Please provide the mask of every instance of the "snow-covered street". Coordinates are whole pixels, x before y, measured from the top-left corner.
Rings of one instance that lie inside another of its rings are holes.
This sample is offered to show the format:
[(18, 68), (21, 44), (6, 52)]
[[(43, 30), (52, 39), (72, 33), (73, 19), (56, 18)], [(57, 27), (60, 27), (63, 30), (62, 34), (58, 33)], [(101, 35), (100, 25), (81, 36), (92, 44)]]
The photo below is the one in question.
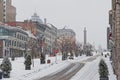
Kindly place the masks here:
[(0, 80), (120, 80), (120, 0), (0, 0)]
[[(16, 58), (15, 61), (11, 61), (12, 63), (12, 69), (11, 73), (10, 78), (2, 79), (3, 80), (42, 80), (42, 78), (49, 75), (49, 76), (52, 75), (52, 76), (51, 80), (52, 80), (53, 77), (55, 75), (61, 75), (56, 73), (62, 73), (60, 74), (64, 76), (63, 79), (62, 78), (58, 79), (57, 78), (53, 79), (54, 80), (61, 80), (61, 79), (63, 80), (65, 79), (65, 76), (63, 74), (63, 73), (67, 75), (68, 76), (67, 74), (70, 74), (72, 72), (73, 72), (73, 76), (72, 73), (71, 76), (67, 79), (66, 80), (95, 80), (99, 80), (98, 65), (101, 58), (103, 58), (106, 62), (108, 66), (110, 72), (109, 73), (109, 80), (116, 80), (115, 75), (114, 76), (111, 64), (111, 61), (109, 61), (109, 57), (106, 58), (103, 56), (98, 55), (87, 57), (84, 55), (74, 59), (75, 60), (68, 60), (70, 59), (63, 61), (61, 59), (61, 55), (57, 55), (57, 57), (53, 57), (45, 56), (47, 57), (46, 60), (50, 59), (51, 61), (51, 63), (49, 64), (40, 64), (40, 59), (34, 59), (34, 67), (32, 64), (31, 69), (32, 70), (25, 70), (24, 62), (24, 58)], [(47, 78), (45, 79), (44, 80), (46, 80), (51, 79)], [(69, 65), (73, 64), (72, 65), (72, 66)], [(83, 64), (85, 65), (80, 65)], [(1, 60), (2, 62), (2, 59)], [(77, 69), (78, 68), (80, 69)]]
[(63, 69), (64, 70), (58, 71), (56, 72), (51, 74), (39, 79), (35, 79), (38, 80), (68, 80), (78, 72), (84, 65), (84, 63), (71, 63), (70, 65)]

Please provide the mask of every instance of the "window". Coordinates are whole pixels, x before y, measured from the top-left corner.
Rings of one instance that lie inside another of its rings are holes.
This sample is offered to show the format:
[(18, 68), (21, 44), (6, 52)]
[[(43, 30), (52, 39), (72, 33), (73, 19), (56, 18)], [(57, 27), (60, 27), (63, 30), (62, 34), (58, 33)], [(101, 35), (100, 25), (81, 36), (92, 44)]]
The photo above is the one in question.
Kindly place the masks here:
[(3, 22), (5, 22), (5, 20), (7, 19), (3, 18)]
[(5, 46), (7, 46), (7, 41), (5, 39)]
[(3, 4), (5, 4), (5, 1), (3, 1)]
[(19, 42), (17, 42), (17, 47), (19, 47)]
[(14, 41), (12, 41), (12, 46), (14, 46)]
[(11, 39), (9, 42), (9, 45), (11, 45)]
[(17, 36), (18, 40), (19, 38), (19, 33)]
[[(3, 9), (3, 12), (5, 12), (5, 9)], [(5, 15), (6, 14), (2, 15), (5, 16)]]
[(22, 40), (24, 40), (23, 36), (22, 35)]
[(9, 40), (5, 40), (5, 46), (8, 47), (9, 45)]
[(21, 47), (21, 45), (23, 44), (19, 43), (19, 47)]
[(14, 43), (14, 46), (16, 46), (16, 40)]
[(21, 35), (19, 35), (19, 39), (21, 39)]

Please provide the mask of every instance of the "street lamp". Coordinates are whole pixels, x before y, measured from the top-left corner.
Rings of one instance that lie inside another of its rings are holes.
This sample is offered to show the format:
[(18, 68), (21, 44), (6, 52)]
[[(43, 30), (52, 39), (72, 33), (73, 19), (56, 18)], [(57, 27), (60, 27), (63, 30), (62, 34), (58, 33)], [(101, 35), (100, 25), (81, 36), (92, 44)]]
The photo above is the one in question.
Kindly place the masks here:
[(35, 52), (34, 54), (35, 43), (33, 41), (32, 43), (32, 50), (31, 48), (32, 52), (31, 50), (32, 54), (31, 52), (32, 56), (32, 60), (33, 66), (34, 68), (34, 56)]
[(38, 37), (38, 42), (39, 46), (38, 44), (39, 48), (40, 58), (40, 64), (44, 64), (45, 62), (45, 55), (43, 53), (43, 42), (45, 38), (46, 37), (42, 34), (41, 33)]

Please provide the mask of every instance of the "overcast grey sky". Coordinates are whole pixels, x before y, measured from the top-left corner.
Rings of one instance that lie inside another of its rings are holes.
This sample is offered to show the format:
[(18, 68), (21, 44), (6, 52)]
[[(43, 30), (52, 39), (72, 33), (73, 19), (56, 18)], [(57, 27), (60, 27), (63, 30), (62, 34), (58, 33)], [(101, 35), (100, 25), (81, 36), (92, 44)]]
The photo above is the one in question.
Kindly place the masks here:
[(63, 28), (65, 25), (72, 29), (76, 32), (76, 36), (78, 41), (83, 42), (83, 30), (85, 26), (87, 29), (87, 41), (91, 43), (93, 43), (97, 46), (101, 45), (104, 48), (106, 48), (106, 27), (109, 26), (108, 21), (108, 12), (111, 8), (111, 0), (13, 0), (13, 5), (16, 7), (17, 11), (17, 21), (22, 21), (25, 19), (30, 19), (30, 18), (33, 14), (35, 12), (39, 15), (42, 20), (45, 18), (47, 18), (47, 22), (50, 23), (51, 23), (57, 27), (58, 28)]

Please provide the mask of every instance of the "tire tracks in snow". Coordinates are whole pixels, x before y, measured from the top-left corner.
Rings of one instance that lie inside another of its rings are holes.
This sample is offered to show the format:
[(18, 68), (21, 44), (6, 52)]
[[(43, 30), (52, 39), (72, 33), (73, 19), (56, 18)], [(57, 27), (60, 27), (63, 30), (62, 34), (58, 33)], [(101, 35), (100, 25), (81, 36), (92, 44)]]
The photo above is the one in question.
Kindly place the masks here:
[(43, 78), (37, 79), (35, 80), (68, 80), (78, 72), (84, 65), (84, 63), (71, 63), (70, 65), (57, 73), (54, 74), (54, 73), (50, 75), (44, 76)]

